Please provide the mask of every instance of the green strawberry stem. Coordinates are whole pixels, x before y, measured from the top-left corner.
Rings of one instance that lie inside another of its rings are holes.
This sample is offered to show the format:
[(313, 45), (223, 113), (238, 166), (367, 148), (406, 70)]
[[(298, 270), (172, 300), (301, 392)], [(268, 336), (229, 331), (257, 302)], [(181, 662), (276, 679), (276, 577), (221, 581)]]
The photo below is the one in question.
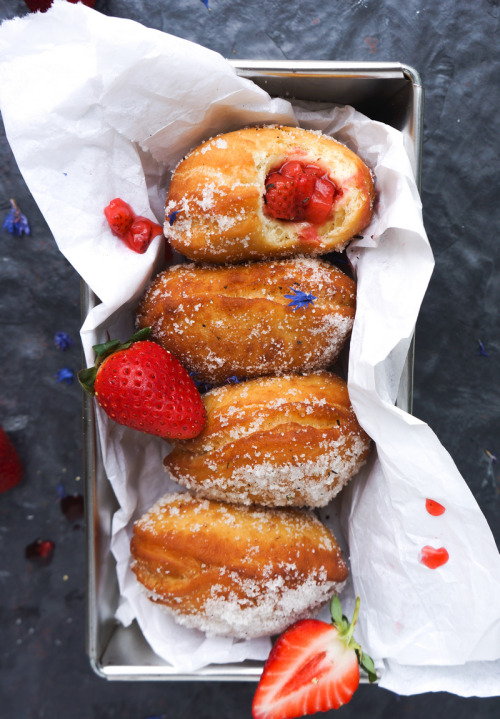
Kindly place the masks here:
[(341, 605), (337, 595), (334, 595), (330, 603), (330, 610), (333, 624), (337, 629), (339, 636), (346, 645), (352, 647), (356, 654), (360, 667), (367, 673), (370, 683), (377, 680), (376, 670), (372, 658), (363, 652), (360, 645), (354, 640), (353, 635), (359, 614), (360, 600), (359, 595), (356, 599), (353, 617), (350, 623), (348, 619), (342, 612)]
[(121, 343), (120, 340), (111, 340), (104, 343), (94, 345), (93, 349), (96, 355), (95, 366), (80, 370), (77, 375), (80, 384), (85, 391), (94, 397), (95, 391), (94, 385), (98, 370), (103, 361), (112, 354), (119, 351), (126, 350), (136, 342), (147, 340), (150, 336), (152, 331), (151, 327), (145, 327), (133, 334), (125, 343)]

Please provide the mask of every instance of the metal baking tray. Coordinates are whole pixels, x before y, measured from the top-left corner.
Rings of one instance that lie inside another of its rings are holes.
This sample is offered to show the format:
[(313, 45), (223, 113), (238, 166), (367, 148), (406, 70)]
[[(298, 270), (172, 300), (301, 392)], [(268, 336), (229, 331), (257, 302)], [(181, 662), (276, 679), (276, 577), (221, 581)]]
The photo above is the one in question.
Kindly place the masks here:
[[(119, 598), (119, 593), (114, 561), (110, 548), (111, 518), (117, 507), (115, 496), (105, 474), (96, 427), (93, 401), (87, 395), (84, 399), (83, 412), (85, 494), (86, 502), (87, 602), (87, 651), (92, 668), (100, 676), (109, 680), (214, 680), (257, 681), (262, 671), (262, 662), (249, 661), (225, 665), (211, 665), (189, 674), (180, 674), (152, 651), (135, 623), (125, 629), (114, 617)], [(253, 81), (274, 97), (351, 105), (372, 119), (386, 123), (402, 132), (418, 186), (420, 190), (423, 119), (423, 90), (418, 73), (411, 67), (398, 63), (383, 63), (246, 61), (242, 60), (231, 63), (239, 75)], [(396, 404), (405, 411), (412, 412), (414, 346), (412, 341), (403, 372)], [(82, 282), (81, 295), (81, 309), (83, 319), (98, 301), (87, 285)]]

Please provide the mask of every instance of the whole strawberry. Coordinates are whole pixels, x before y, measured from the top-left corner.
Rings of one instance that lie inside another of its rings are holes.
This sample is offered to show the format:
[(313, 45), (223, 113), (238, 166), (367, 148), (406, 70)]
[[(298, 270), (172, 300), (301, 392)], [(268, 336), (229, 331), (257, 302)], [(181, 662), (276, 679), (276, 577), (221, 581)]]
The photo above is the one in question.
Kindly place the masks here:
[(147, 338), (151, 335), (151, 327), (139, 331), (127, 342), (122, 344), (117, 340), (94, 346), (97, 358), (95, 367), (81, 370), (77, 376), (83, 388), (95, 397), (108, 416), (118, 423), (143, 432), (169, 439), (188, 439), (197, 436), (206, 424), (206, 412), (201, 396), (187, 371), (172, 354)]
[(8, 490), (19, 484), (23, 476), (23, 465), (15, 448), (5, 431), (0, 426), (0, 493)]
[(252, 712), (254, 719), (293, 719), (317, 712), (338, 708), (349, 701), (359, 684), (359, 665), (366, 669), (370, 681), (376, 681), (376, 676), (373, 661), (364, 653), (352, 637), (359, 610), (359, 596), (356, 601), (353, 619), (351, 624), (342, 613), (340, 602), (335, 595), (331, 603), (332, 624), (314, 619), (300, 620), (283, 633), (275, 643), (266, 663), (254, 697)]

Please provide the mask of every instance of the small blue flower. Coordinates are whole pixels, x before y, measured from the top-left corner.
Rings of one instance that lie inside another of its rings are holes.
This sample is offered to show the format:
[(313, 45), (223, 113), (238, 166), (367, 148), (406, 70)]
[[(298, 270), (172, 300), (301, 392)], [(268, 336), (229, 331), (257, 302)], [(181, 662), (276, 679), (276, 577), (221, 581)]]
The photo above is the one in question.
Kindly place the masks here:
[(287, 305), (294, 310), (299, 308), (306, 307), (314, 302), (317, 298), (310, 293), (306, 293), (299, 289), (295, 289), (290, 287), (289, 289), (295, 294), (289, 295), (285, 295), (285, 298), (293, 300)]
[(69, 385), (73, 383), (74, 378), (74, 374), (72, 370), (68, 368), (62, 368), (57, 372), (55, 376), (57, 382), (65, 382)]
[(198, 373), (194, 371), (189, 373), (189, 375), (193, 381), (197, 388), (200, 393), (203, 394), (209, 391), (213, 388), (213, 385), (196, 379)]
[(176, 220), (179, 210), (174, 210), (168, 215), (169, 225), (172, 226)]
[(64, 488), (61, 482), (57, 486), (56, 490), (57, 500), (59, 501), (65, 497), (66, 496), (67, 496)]
[(236, 384), (241, 382), (242, 380), (235, 375), (234, 375), (227, 378), (226, 381), (227, 384)]
[(30, 227), (26, 217), (22, 215), (14, 199), (10, 199), (11, 209), (6, 217), (2, 227), (11, 234), (19, 236), (23, 234), (30, 235)]
[(54, 341), (56, 346), (59, 350), (64, 351), (73, 346), (73, 342), (69, 335), (62, 331), (55, 332)]
[(481, 356), (483, 356), (487, 357), (489, 355), (488, 354), (481, 340), (478, 340), (478, 344), (479, 346), (477, 354)]

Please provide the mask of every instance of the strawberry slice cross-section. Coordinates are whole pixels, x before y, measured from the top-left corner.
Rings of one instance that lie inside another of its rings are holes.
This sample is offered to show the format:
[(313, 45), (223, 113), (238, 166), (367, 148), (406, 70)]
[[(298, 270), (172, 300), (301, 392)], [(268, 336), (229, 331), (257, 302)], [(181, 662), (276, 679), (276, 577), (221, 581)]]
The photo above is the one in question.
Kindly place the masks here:
[(304, 619), (294, 624), (279, 637), (271, 651), (255, 694), (252, 709), (253, 719), (294, 719), (318, 712), (338, 708), (349, 701), (359, 685), (359, 666), (363, 667), (368, 674), (370, 681), (375, 681), (376, 675), (373, 660), (363, 653), (360, 646), (352, 637), (359, 610), (359, 598), (357, 599), (352, 623), (343, 615), (338, 598), (334, 597), (331, 603), (332, 625), (318, 619)]

